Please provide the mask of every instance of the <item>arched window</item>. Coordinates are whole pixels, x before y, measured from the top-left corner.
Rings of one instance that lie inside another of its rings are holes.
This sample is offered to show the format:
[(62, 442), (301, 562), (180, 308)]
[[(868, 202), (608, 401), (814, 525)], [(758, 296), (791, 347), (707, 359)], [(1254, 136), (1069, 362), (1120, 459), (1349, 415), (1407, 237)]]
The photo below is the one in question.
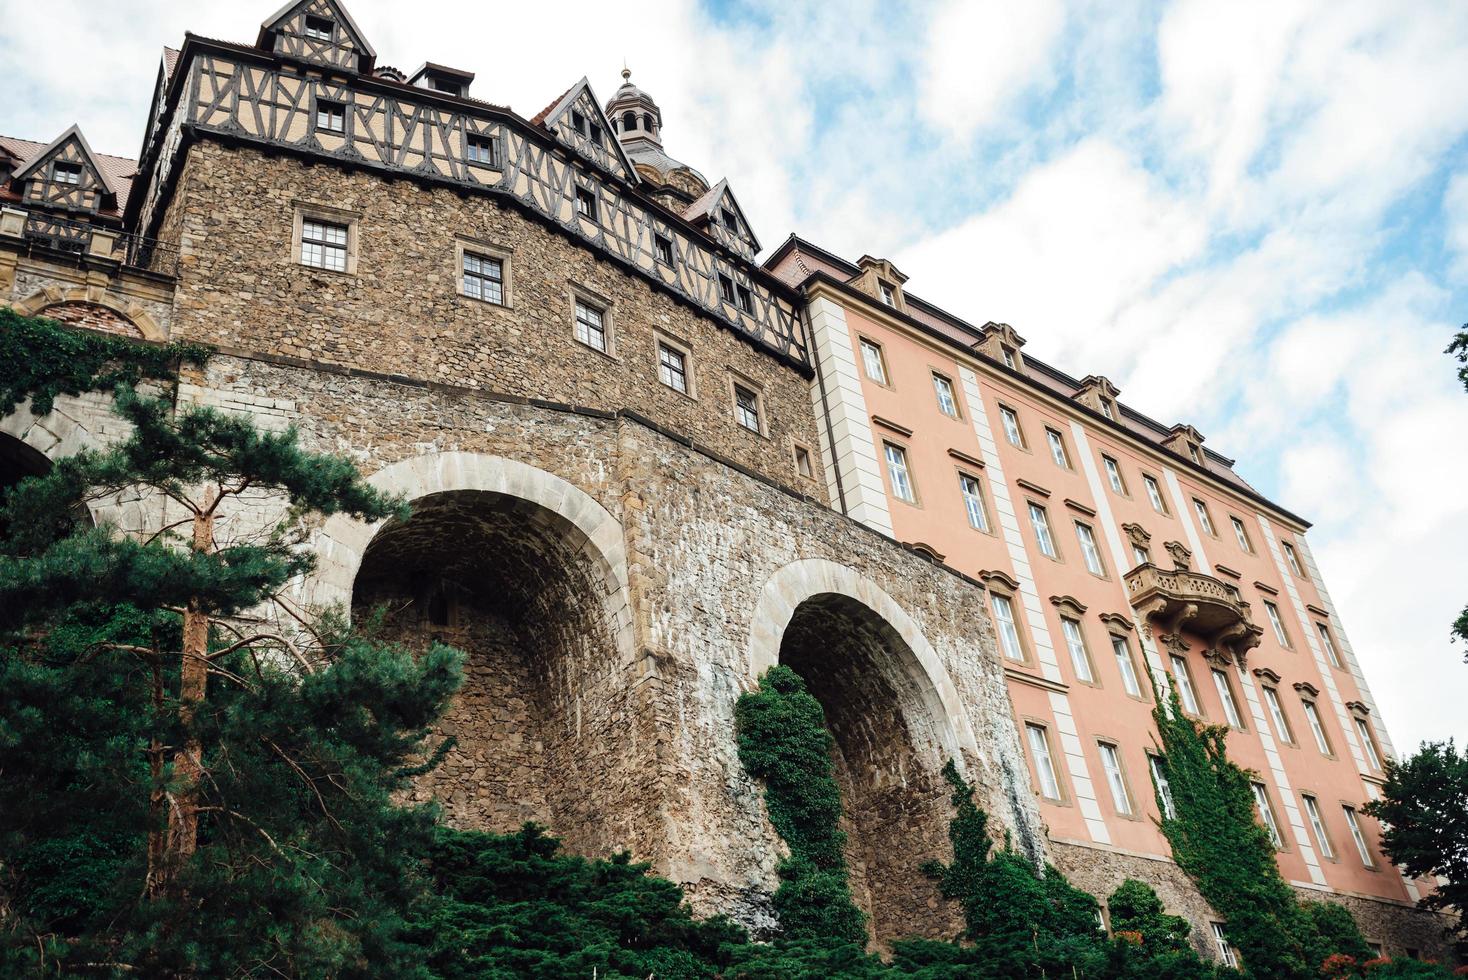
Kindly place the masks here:
[(654, 121), (653, 116), (649, 113), (645, 113), (643, 116), (644, 129), (650, 133), (654, 132)]
[(623, 114), (623, 127), (625, 131), (629, 132), (637, 130), (637, 121), (635, 112), (629, 110)]

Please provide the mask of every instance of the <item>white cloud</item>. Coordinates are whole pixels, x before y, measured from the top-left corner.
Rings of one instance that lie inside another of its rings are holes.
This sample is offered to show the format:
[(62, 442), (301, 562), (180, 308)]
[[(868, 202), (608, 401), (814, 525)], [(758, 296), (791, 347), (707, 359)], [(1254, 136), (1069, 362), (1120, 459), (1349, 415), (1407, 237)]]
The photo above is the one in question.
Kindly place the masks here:
[(1446, 228), (1445, 243), (1453, 261), (1452, 273), (1461, 279), (1468, 279), (1468, 170), (1455, 175), (1448, 185), (1443, 201), (1442, 209)]

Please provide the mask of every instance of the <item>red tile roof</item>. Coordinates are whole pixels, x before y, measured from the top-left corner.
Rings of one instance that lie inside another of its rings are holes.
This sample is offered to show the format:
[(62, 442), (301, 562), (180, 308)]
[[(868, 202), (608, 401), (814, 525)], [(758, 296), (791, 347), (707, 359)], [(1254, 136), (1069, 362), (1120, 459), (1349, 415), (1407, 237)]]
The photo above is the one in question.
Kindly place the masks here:
[[(10, 187), (8, 178), (24, 164), (49, 144), (0, 135), (0, 167), (4, 169), (5, 181), (0, 184), (0, 200), (17, 201), (22, 200)], [(102, 210), (101, 214), (112, 217), (120, 217), (122, 207), (126, 200), (132, 181), (137, 172), (137, 161), (128, 158), (96, 153), (96, 160), (117, 192), (116, 207)]]

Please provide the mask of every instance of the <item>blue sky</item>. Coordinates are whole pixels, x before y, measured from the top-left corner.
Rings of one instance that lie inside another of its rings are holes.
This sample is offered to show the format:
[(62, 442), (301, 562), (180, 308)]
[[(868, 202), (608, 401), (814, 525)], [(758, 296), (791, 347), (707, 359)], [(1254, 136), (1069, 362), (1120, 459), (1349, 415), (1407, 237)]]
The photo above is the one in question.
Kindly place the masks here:
[[(1028, 350), (1072, 373), (1111, 376), (1127, 401), (1164, 422), (1191, 422), (1260, 489), (1317, 523), (1309, 537), (1398, 747), (1449, 734), (1468, 741), (1468, 671), (1447, 627), (1468, 598), (1468, 456), (1461, 452), (1468, 402), (1442, 349), (1468, 310), (1468, 3), (1325, 0), (1124, 2), (1049, 0), (916, 3), (557, 3), (552, 15), (541, 5), (355, 0), (348, 5), (386, 62), (409, 70), (425, 59), (478, 71), (475, 94), (531, 114), (585, 73), (605, 99), (624, 60), (663, 107), (667, 150), (714, 180), (726, 175), (768, 249), (792, 230), (844, 254), (888, 256), (910, 277), (908, 288), (972, 321), (1007, 320), (1029, 340)], [(0, 133), (48, 140), (76, 120), (100, 152), (135, 154), (160, 45), (178, 45), (185, 31), (250, 42), (275, 0), (114, 0), (110, 2), (0, 0), (0, 67), (7, 82)], [(44, 44), (58, 20), (79, 32), (67, 45)]]

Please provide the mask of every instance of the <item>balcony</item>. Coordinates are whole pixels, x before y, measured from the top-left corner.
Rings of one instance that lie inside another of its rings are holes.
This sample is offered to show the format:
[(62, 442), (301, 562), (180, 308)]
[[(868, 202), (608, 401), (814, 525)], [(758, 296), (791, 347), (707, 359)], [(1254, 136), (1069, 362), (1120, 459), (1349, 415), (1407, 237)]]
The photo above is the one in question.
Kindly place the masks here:
[(1184, 569), (1165, 570), (1152, 564), (1144, 564), (1125, 574), (1125, 581), (1131, 603), (1144, 620), (1153, 622), (1161, 634), (1175, 634), (1186, 631), (1205, 639), (1212, 653), (1233, 657), (1242, 665), (1248, 651), (1259, 645), (1263, 631), (1250, 619), (1249, 606), (1233, 587), (1211, 576)]
[(20, 239), (26, 248), (75, 258), (79, 262), (98, 261), (172, 277), (177, 276), (179, 255), (177, 247), (131, 233), (42, 212), (29, 212), (7, 207), (0, 221), (0, 238)]

